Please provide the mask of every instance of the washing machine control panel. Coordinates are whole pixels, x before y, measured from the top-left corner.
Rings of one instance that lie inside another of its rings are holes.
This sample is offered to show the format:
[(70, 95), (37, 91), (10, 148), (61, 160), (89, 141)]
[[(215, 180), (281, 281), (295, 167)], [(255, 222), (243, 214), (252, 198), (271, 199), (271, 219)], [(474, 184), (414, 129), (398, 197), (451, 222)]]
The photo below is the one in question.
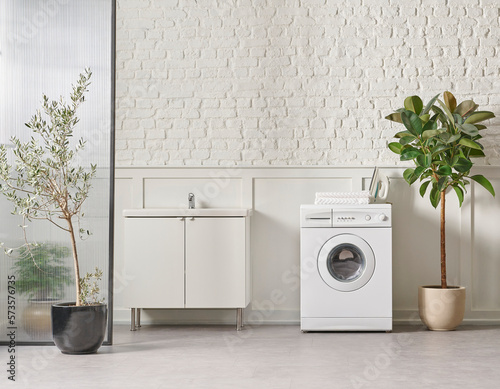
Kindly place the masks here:
[(301, 228), (313, 228), (318, 227), (322, 228), (335, 227), (391, 227), (392, 223), (392, 210), (390, 204), (374, 204), (370, 205), (356, 205), (352, 206), (342, 205), (301, 205)]
[(356, 227), (391, 227), (390, 213), (385, 210), (373, 209), (374, 210), (366, 209), (332, 209), (332, 226), (335, 227), (345, 226)]

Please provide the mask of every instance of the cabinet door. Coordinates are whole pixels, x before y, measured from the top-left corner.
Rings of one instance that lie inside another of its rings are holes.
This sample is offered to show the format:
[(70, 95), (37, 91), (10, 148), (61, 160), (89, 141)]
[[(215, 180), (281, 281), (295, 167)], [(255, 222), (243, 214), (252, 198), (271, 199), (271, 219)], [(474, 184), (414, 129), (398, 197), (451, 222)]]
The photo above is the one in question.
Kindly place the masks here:
[(195, 218), (194, 220), (186, 219), (186, 308), (236, 308), (245, 306), (245, 218)]
[[(123, 288), (125, 306), (132, 308), (184, 308), (184, 221), (174, 218), (125, 218), (124, 227), (124, 239), (125, 273), (122, 277), (126, 283)], [(118, 294), (121, 285), (115, 285)]]

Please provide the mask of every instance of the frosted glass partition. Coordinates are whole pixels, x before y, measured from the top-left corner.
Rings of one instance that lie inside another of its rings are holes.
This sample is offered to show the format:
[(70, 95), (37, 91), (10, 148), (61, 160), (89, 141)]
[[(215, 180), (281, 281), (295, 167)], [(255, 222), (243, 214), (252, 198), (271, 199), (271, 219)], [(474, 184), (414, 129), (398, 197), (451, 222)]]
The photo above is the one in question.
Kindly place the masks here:
[[(111, 223), (113, 180), (113, 153), (114, 1), (110, 0), (58, 0), (50, 1), (28, 0), (0, 0), (0, 143), (10, 145), (10, 137), (14, 135), (25, 141), (30, 139), (32, 131), (24, 125), (41, 105), (42, 93), (55, 100), (62, 96), (69, 100), (71, 88), (85, 68), (90, 68), (93, 74), (86, 100), (78, 112), (79, 122), (75, 130), (75, 141), (82, 137), (87, 141), (86, 149), (81, 153), (79, 161), (83, 166), (98, 165), (98, 172), (84, 210), (85, 215), (80, 226), (91, 231), (91, 236), (78, 242), (81, 275), (98, 267), (105, 273), (100, 285), (101, 294), (109, 308), (107, 343), (111, 343), (112, 303), (112, 268)], [(8, 327), (12, 326), (9, 316), (8, 277), (15, 276), (18, 285), (15, 295), (15, 312), (16, 342), (51, 342), (50, 317), (50, 305), (54, 299), (66, 302), (75, 301), (73, 265), (68, 234), (51, 225), (49, 221), (33, 221), (26, 230), (29, 242), (46, 243), (46, 249), (40, 252), (40, 261), (60, 261), (60, 267), (42, 272), (33, 267), (32, 273), (21, 273), (19, 252), (15, 252), (13, 257), (0, 252), (0, 343), (8, 341)], [(0, 200), (0, 241), (10, 248), (23, 245), (22, 218), (10, 214), (13, 205), (2, 196)], [(26, 286), (21, 287), (20, 279), (26, 280)]]

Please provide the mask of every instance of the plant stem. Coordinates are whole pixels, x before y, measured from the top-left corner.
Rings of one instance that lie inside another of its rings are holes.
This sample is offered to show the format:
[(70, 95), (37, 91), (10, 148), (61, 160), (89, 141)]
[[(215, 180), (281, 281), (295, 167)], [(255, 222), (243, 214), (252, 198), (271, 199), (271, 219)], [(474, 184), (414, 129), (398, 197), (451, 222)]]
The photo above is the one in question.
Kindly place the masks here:
[(76, 306), (81, 306), (80, 294), (81, 296), (80, 283), (79, 266), (77, 250), (75, 237), (71, 217), (69, 217), (66, 219), (68, 223), (68, 228), (70, 233), (74, 263), (75, 278), (76, 292)]
[(441, 279), (441, 288), (445, 289), (447, 288), (446, 273), (446, 253), (445, 230), (445, 189), (441, 193), (441, 217), (440, 215), (441, 223)]

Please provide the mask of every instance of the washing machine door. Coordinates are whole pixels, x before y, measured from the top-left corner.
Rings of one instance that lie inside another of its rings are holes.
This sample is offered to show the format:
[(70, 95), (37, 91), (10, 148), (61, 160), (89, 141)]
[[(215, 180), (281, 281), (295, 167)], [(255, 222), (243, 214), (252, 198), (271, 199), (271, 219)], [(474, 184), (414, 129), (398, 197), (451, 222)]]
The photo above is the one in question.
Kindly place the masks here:
[(363, 287), (369, 281), (373, 274), (375, 269), (375, 257), (373, 251), (367, 242), (359, 236), (351, 234), (341, 234), (331, 238), (324, 244), (319, 253), (318, 258), (318, 266), (320, 275), (325, 283), (335, 290), (347, 292), (356, 290)]

